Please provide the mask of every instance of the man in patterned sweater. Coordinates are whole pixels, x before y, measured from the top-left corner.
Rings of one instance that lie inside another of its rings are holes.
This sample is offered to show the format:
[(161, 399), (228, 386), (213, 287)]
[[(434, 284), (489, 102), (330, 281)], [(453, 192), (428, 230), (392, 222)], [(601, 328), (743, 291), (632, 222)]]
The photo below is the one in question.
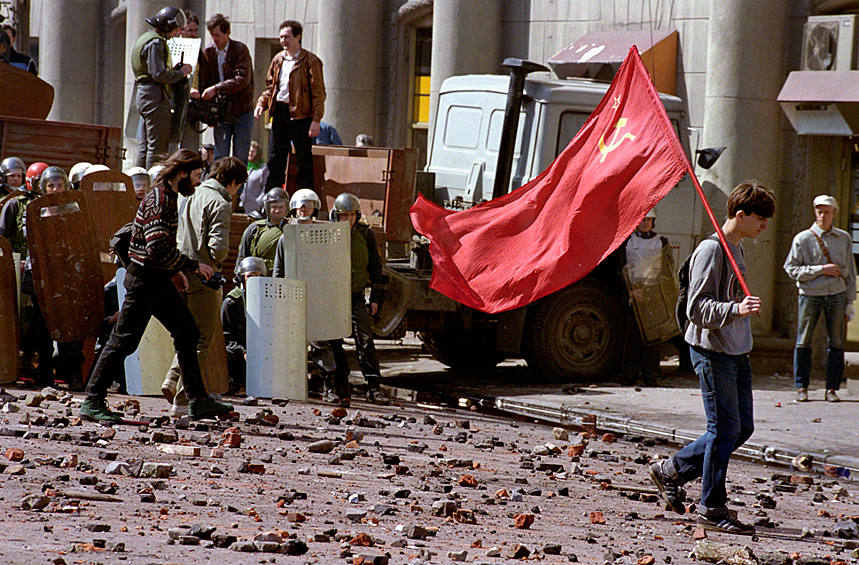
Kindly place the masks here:
[(200, 334), (191, 312), (179, 293), (189, 285), (182, 269), (199, 272), (204, 279), (211, 277), (214, 271), (210, 266), (190, 259), (178, 251), (176, 239), (178, 224), (177, 193), (190, 196), (198, 182), (203, 163), (199, 154), (182, 148), (167, 160), (139, 207), (134, 221), (129, 249), (130, 262), (124, 283), (127, 292), (116, 324), (107, 343), (99, 357), (86, 391), (87, 397), (80, 410), (81, 416), (86, 419), (116, 423), (122, 421), (121, 415), (110, 410), (105, 401), (108, 387), (123, 365), (125, 358), (136, 350), (151, 317), (160, 321), (172, 336), (189, 404), (190, 417), (195, 420), (214, 417), (232, 412), (232, 406), (216, 402), (208, 394), (202, 379), (196, 348)]

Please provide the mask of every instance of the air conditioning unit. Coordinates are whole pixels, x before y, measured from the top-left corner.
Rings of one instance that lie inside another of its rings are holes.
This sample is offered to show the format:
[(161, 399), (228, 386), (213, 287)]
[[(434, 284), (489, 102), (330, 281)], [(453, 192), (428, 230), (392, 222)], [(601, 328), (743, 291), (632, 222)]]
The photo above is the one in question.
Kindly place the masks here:
[(803, 36), (801, 71), (849, 71), (856, 68), (857, 27), (857, 15), (836, 15), (832, 16), (810, 16), (804, 27)]

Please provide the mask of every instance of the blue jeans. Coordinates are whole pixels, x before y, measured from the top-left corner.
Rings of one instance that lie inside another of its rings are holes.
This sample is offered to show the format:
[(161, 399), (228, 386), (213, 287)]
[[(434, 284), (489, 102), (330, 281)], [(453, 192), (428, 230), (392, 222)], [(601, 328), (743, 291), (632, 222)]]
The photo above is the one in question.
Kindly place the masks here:
[(233, 150), (232, 155), (239, 159), (244, 163), (247, 164), (254, 121), (253, 112), (248, 112), (237, 117), (233, 123), (221, 123), (215, 126), (214, 131), (214, 140), (215, 148), (214, 159), (217, 160), (231, 155), (231, 145)]
[(690, 353), (695, 371), (699, 377), (705, 414), (707, 419), (707, 430), (702, 436), (679, 451), (672, 458), (673, 467), (683, 483), (702, 477), (702, 493), (699, 514), (718, 515), (726, 510), (727, 495), (725, 484), (727, 468), (731, 454), (750, 438), (754, 430), (751, 367), (748, 355), (728, 355), (692, 346)]
[(800, 294), (798, 305), (798, 328), (794, 358), (795, 388), (808, 388), (812, 354), (811, 345), (814, 330), (821, 313), (824, 315), (828, 340), (826, 390), (839, 390), (844, 368), (844, 347), (843, 342), (847, 291), (834, 295), (812, 296)]

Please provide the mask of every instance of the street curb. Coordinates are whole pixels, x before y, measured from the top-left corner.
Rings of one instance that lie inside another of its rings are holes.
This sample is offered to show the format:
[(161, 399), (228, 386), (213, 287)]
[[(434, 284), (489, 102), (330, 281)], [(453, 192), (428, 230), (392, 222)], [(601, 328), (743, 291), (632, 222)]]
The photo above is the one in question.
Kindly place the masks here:
[[(701, 436), (701, 430), (690, 431), (608, 414), (598, 410), (577, 408), (563, 404), (558, 407), (551, 407), (513, 400), (502, 397), (476, 395), (469, 397), (474, 404), (512, 414), (534, 418), (557, 424), (582, 428), (594, 427), (599, 430), (627, 435), (641, 435), (681, 445), (685, 445)], [(850, 456), (803, 452), (781, 448), (777, 446), (747, 442), (735, 451), (735, 455), (758, 462), (794, 468), (792, 461), (799, 455), (806, 454), (812, 457), (811, 471), (822, 475), (851, 480), (859, 479), (859, 458)]]

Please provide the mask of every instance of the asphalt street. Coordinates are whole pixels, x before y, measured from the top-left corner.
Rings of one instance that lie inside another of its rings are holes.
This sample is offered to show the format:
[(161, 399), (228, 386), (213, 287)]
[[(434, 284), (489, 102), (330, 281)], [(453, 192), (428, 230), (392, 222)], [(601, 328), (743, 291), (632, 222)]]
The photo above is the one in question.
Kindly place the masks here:
[[(697, 378), (693, 375), (680, 373), (670, 362), (664, 362), (657, 387), (623, 386), (616, 382), (549, 383), (536, 381), (522, 361), (507, 361), (488, 374), (467, 374), (448, 369), (421, 350), (420, 342), (410, 335), (401, 342), (377, 341), (385, 383), (397, 389), (391, 393), (407, 396), (417, 390), (416, 398), (444, 398), (461, 406), (471, 404), (512, 414), (577, 426), (593, 424), (600, 430), (656, 437), (680, 444), (689, 442), (702, 434), (706, 425)], [(849, 381), (842, 386), (840, 404), (823, 401), (824, 391), (823, 375), (812, 378), (808, 403), (796, 403), (792, 376), (787, 374), (754, 374), (755, 433), (738, 454), (752, 459), (790, 466), (797, 455), (810, 454), (813, 470), (835, 472), (859, 478), (859, 426), (854, 418), (859, 417), (859, 382)]]

